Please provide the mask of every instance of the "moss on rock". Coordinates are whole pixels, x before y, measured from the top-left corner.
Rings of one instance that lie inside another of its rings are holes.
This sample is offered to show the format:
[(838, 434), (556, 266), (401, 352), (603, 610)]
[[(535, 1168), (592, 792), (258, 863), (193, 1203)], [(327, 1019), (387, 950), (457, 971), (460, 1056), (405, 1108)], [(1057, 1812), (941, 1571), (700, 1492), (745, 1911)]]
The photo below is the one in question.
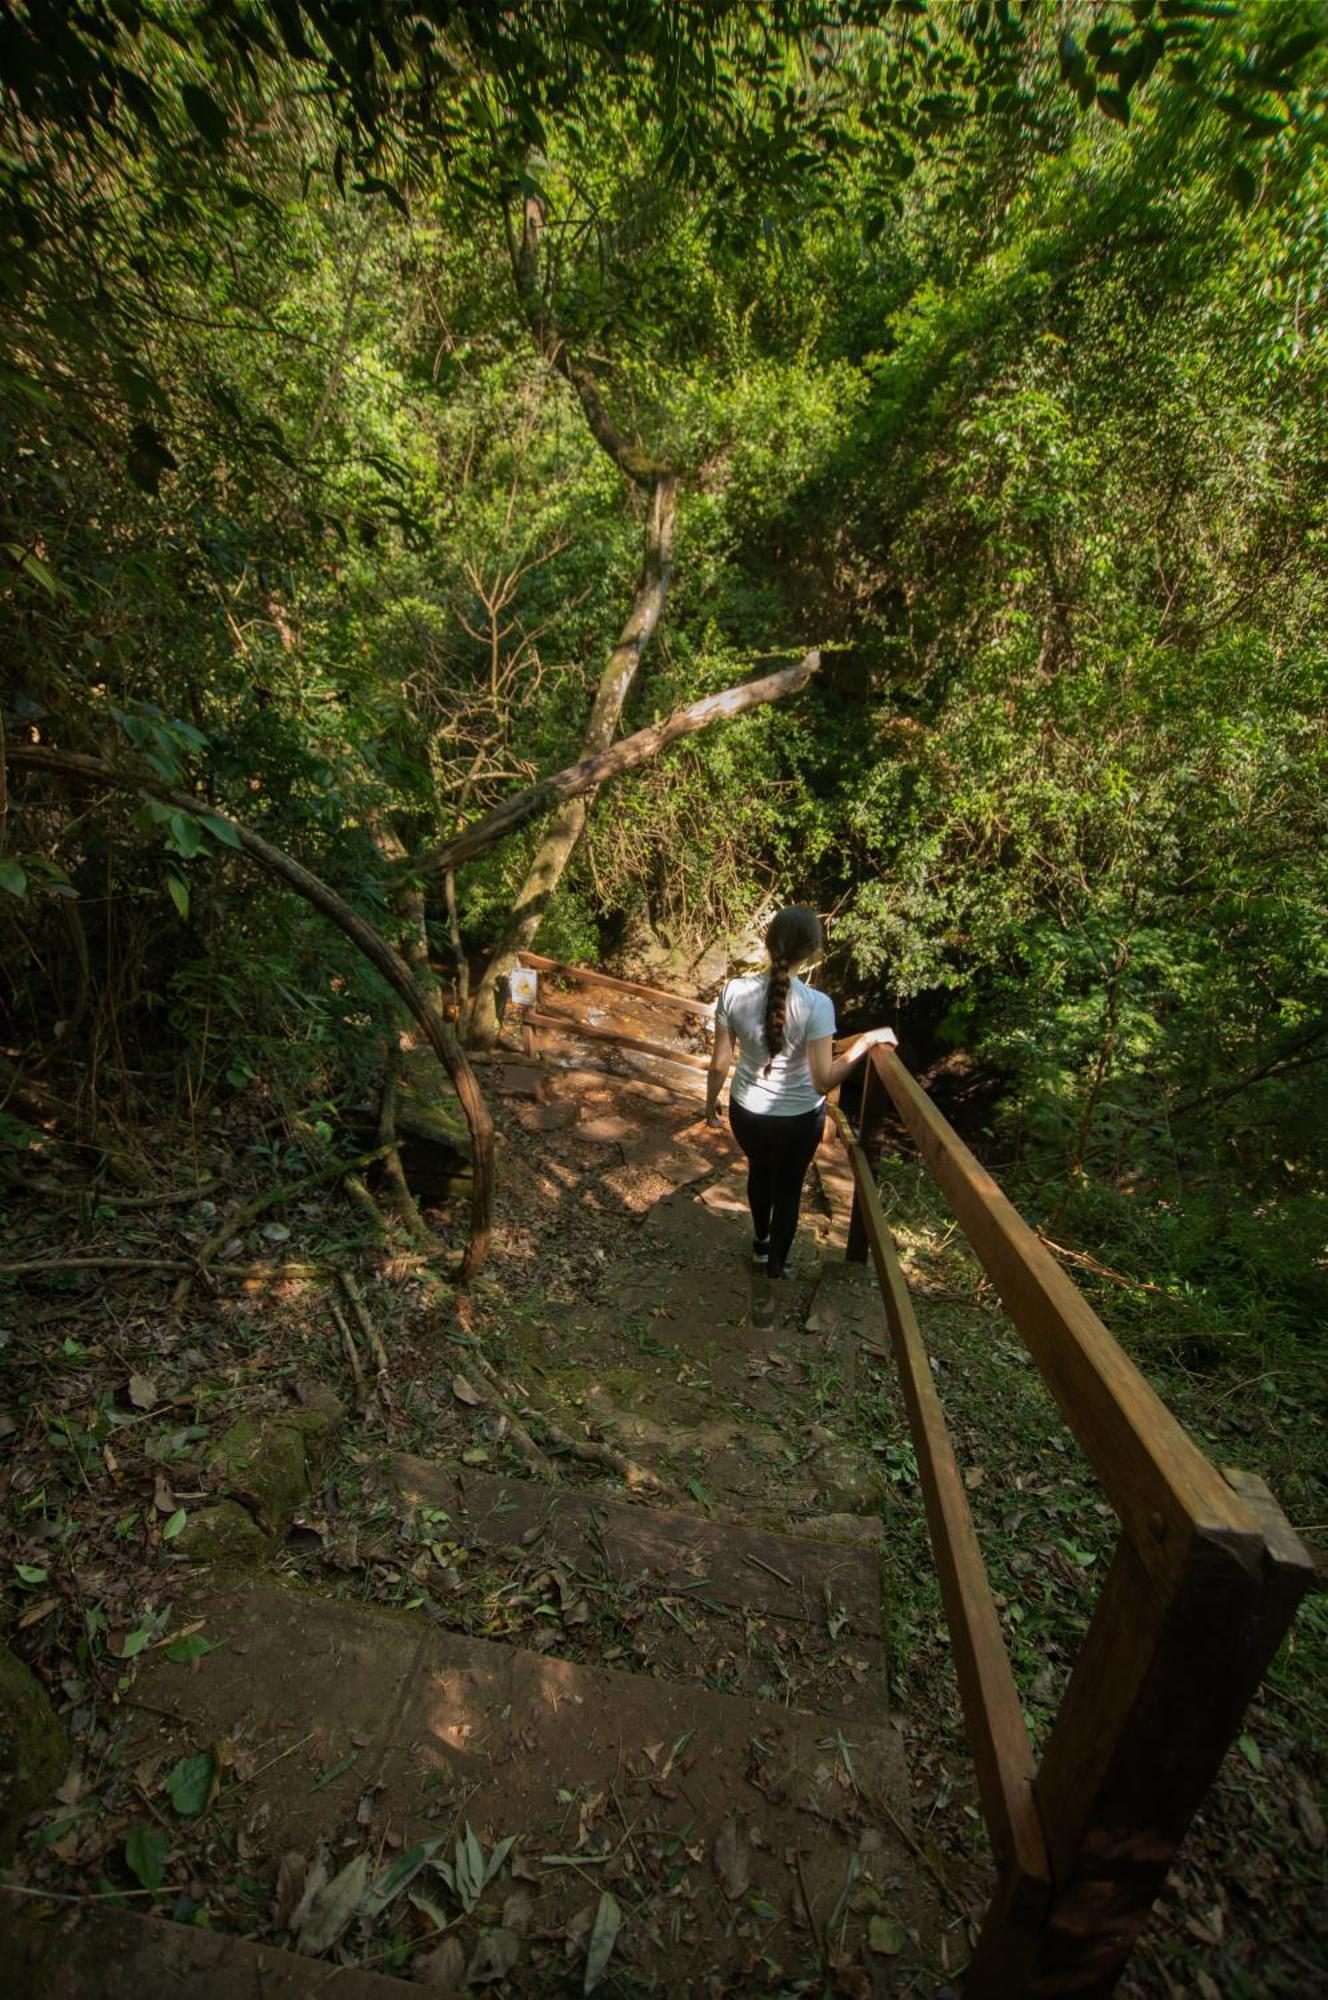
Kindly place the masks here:
[(211, 1448), (206, 1462), (226, 1494), (247, 1508), (260, 1529), (270, 1537), (283, 1533), (303, 1504), (331, 1454), (344, 1421), (344, 1410), (335, 1396), (319, 1384), (305, 1390), (301, 1406), (274, 1412), (255, 1412), (236, 1421)]
[(886, 1480), (878, 1463), (871, 1453), (842, 1442), (823, 1446), (811, 1462), (809, 1469), (815, 1481), (820, 1507), (827, 1513), (850, 1515), (871, 1515), (880, 1513), (888, 1490)]
[(48, 1798), (61, 1774), (68, 1751), (66, 1734), (40, 1681), (22, 1661), (0, 1642), (0, 1866), (11, 1859), (26, 1817)]
[(176, 1549), (191, 1560), (233, 1567), (244, 1567), (263, 1561), (269, 1550), (269, 1538), (255, 1520), (237, 1500), (226, 1499), (201, 1509), (192, 1515), (174, 1544)]

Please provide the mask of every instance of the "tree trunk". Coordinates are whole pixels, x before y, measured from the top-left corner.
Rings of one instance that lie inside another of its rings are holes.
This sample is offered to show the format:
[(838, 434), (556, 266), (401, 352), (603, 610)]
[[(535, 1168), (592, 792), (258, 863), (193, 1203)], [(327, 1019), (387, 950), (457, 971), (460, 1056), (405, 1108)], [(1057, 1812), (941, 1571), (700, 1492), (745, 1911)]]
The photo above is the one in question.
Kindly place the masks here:
[(23, 766), (155, 796), (203, 821), (222, 821), (253, 860), (303, 897), (341, 929), (405, 1003), (456, 1090), (472, 1138), (473, 1173), (470, 1238), (458, 1274), (464, 1282), (475, 1275), (487, 1256), (492, 1230), (493, 1168), (493, 1124), (473, 1071), (456, 1036), (403, 957), (332, 888), (297, 861), (248, 828), (200, 800), (91, 756), (26, 745), (9, 747), (10, 766)]
[[(672, 573), (672, 538), (676, 507), (676, 477), (666, 472), (652, 480), (648, 506), (642, 571), (627, 622), (602, 674), (583, 742), (582, 761), (611, 748), (624, 706), (645, 649), (662, 613)], [(469, 1040), (490, 1047), (498, 1039), (498, 994), (521, 949), (531, 946), (584, 826), (590, 797), (585, 793), (565, 801), (554, 817), (519, 892), (501, 938), (477, 986), (469, 1015)]]

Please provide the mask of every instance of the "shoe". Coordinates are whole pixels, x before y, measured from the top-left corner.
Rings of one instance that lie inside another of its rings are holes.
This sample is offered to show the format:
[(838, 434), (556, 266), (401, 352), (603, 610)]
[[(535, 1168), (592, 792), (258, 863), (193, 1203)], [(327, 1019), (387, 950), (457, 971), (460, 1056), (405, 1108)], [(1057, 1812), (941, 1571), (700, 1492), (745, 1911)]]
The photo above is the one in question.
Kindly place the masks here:
[(792, 1281), (793, 1274), (786, 1266), (777, 1270), (767, 1267), (768, 1278), (772, 1281)]
[(754, 1239), (752, 1247), (752, 1262), (754, 1266), (764, 1269), (767, 1267), (769, 1254), (769, 1238), (762, 1240)]

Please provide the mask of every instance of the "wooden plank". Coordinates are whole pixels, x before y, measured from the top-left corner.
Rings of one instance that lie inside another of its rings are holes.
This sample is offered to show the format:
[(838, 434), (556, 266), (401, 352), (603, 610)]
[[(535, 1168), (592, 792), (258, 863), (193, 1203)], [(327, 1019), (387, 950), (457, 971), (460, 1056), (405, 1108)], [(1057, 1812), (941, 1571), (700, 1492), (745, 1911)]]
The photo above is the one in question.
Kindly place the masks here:
[(710, 1067), (708, 1058), (647, 1040), (624, 1035), (613, 1030), (593, 1027), (573, 1017), (526, 1009), (526, 1015), (532, 1026), (553, 1029), (575, 1036), (602, 1041), (650, 1055), (693, 1069), (705, 1071)]
[(865, 1229), (881, 1289), (918, 1462), (930, 1537), (941, 1587), (986, 1824), (999, 1864), (1012, 1881), (1014, 1903), (1030, 1915), (1045, 1897), (1049, 1879), (1045, 1846), (1033, 1795), (1034, 1758), (966, 1494), (918, 1325), (869, 1165), (842, 1112), (833, 1113), (853, 1166)]
[(527, 951), (520, 951), (517, 956), (522, 964), (585, 984), (602, 986), (651, 1001), (662, 1011), (669, 1012), (689, 1020), (697, 1018), (712, 1022), (716, 1003), (688, 999), (682, 996), (667, 993), (640, 983), (611, 976), (594, 969), (568, 965)]
[[(859, 1116), (859, 1141), (874, 1178), (884, 1139), (889, 1099), (879, 1074), (869, 1062), (865, 1068)], [(855, 1193), (849, 1224), (845, 1256), (851, 1262), (865, 1262), (870, 1251), (861, 1201)]]
[(1194, 1536), (1221, 1533), (1244, 1546), (1252, 1574), (1260, 1567), (1262, 1542), (1250, 1510), (1222, 1479), (1122, 1350), (1072, 1282), (890, 1049), (875, 1049), (869, 1057), (1023, 1338), (1071, 1431), (1081, 1445), (1146, 1569), (1163, 1585), (1186, 1572)]

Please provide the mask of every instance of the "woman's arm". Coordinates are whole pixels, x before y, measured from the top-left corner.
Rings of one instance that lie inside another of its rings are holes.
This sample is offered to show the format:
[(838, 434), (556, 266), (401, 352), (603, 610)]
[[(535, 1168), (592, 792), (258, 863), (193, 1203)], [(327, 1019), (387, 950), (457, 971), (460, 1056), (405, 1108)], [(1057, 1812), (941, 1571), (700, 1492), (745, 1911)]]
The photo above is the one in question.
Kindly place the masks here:
[(705, 1120), (708, 1124), (717, 1125), (721, 1122), (717, 1106), (720, 1093), (732, 1065), (734, 1054), (733, 1038), (727, 1025), (716, 1022), (711, 1062), (707, 1075)]
[(870, 1048), (880, 1045), (897, 1046), (897, 1037), (891, 1028), (877, 1028), (865, 1032), (854, 1038), (836, 1059), (833, 1050), (833, 1037), (826, 1036), (807, 1043), (809, 1066), (814, 1087), (822, 1095), (826, 1095), (841, 1082)]

